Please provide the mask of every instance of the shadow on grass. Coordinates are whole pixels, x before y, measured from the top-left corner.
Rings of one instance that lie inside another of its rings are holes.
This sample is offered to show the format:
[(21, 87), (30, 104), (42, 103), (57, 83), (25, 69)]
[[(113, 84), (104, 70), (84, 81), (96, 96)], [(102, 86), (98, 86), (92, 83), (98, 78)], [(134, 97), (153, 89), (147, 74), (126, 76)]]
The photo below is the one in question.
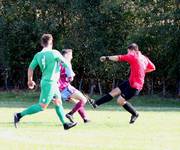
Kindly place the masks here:
[[(169, 99), (156, 96), (139, 96), (134, 98), (130, 101), (135, 108), (139, 111), (180, 111), (180, 99)], [(26, 108), (38, 102), (39, 96), (39, 92), (23, 91), (19, 91), (21, 92), (0, 92), (0, 108)], [(86, 110), (89, 111), (89, 110), (94, 111), (121, 111), (125, 110), (121, 107), (121, 109), (116, 103), (116, 99), (113, 99), (112, 101), (103, 105), (102, 105), (96, 109), (93, 109), (87, 102), (86, 106)], [(63, 102), (63, 105), (65, 109), (70, 109), (72, 108), (74, 104), (65, 102)], [(54, 108), (54, 105), (51, 103), (48, 108)], [(93, 96), (94, 99), (96, 99), (100, 98), (100, 96)]]
[[(19, 123), (18, 126), (19, 127), (23, 126), (21, 127), (28, 125), (29, 127), (33, 126), (46, 127), (61, 127), (63, 126), (59, 123), (60, 124), (53, 122), (49, 123), (51, 122), (43, 122), (45, 121), (41, 122), (36, 122), (38, 121), (34, 122), (33, 121), (27, 122), (23, 122), (23, 121)], [(0, 126), (11, 127), (13, 126), (14, 128), (14, 123), (12, 122), (0, 122)]]
[[(180, 112), (180, 107), (177, 107), (173, 105), (155, 105), (157, 106), (151, 105), (139, 105), (133, 104), (133, 105), (137, 110), (138, 111), (151, 111), (162, 112), (166, 111), (173, 112)], [(95, 109), (94, 109), (88, 104), (86, 104), (85, 109), (88, 111), (93, 111), (98, 113), (98, 111), (125, 111), (123, 107), (119, 107), (116, 103), (111, 102), (107, 104), (105, 104), (100, 106)], [(0, 108), (15, 108), (24, 109), (34, 104), (36, 103), (30, 102), (16, 102), (10, 103), (4, 102), (0, 102)], [(63, 105), (64, 109), (68, 109), (68, 110), (72, 109), (73, 105), (74, 104), (68, 103), (64, 103)], [(48, 108), (46, 109), (54, 109), (54, 104), (50, 104)]]

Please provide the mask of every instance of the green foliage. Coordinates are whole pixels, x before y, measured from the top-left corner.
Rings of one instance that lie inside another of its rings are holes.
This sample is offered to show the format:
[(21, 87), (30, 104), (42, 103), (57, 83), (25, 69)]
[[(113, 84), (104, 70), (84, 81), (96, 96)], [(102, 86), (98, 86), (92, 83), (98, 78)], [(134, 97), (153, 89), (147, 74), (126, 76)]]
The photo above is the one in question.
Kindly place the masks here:
[[(135, 19), (137, 24), (137, 28), (132, 35), (128, 36), (129, 41), (136, 41), (140, 46), (144, 54), (145, 54), (151, 58), (155, 64), (157, 70), (150, 76), (154, 75), (155, 80), (167, 81), (175, 83), (179, 81), (180, 73), (180, 69), (179, 65), (180, 61), (180, 55), (179, 43), (180, 39), (179, 34), (180, 36), (179, 24), (180, 24), (179, 20), (180, 16), (179, 9), (174, 2), (169, 0), (167, 1), (161, 1), (144, 1), (136, 3), (137, 7), (138, 7), (138, 11), (136, 11), (138, 17)], [(167, 88), (169, 84), (171, 84), (167, 83)], [(176, 87), (174, 85), (174, 90)]]
[[(0, 66), (4, 66), (4, 68), (9, 68), (10, 72), (9, 78), (15, 86), (24, 85), (26, 82), (26, 70), (34, 54), (41, 49), (39, 44), (39, 40), (42, 34), (47, 32), (53, 34), (54, 38), (54, 47), (59, 50), (63, 48), (72, 48), (74, 52), (73, 67), (76, 73), (77, 77), (76, 79), (79, 80), (83, 78), (87, 80), (91, 79), (112, 80), (127, 79), (129, 73), (128, 66), (124, 63), (101, 63), (98, 58), (103, 55), (110, 55), (125, 54), (127, 45), (132, 42), (137, 42), (144, 55), (149, 56), (151, 60), (155, 63), (157, 70), (148, 77), (153, 78), (155, 77), (159, 79), (168, 80), (175, 82), (179, 80), (180, 74), (180, 51), (179, 47), (180, 35), (179, 24), (180, 12), (178, 3), (170, 0), (165, 1), (157, 0), (140, 1), (106, 0), (101, 1), (99, 0), (76, 0), (72, 1), (62, 0), (45, 0), (41, 1), (19, 0), (7, 0), (9, 1), (2, 0), (0, 3), (0, 37)], [(39, 78), (39, 71), (36, 75), (36, 78)]]
[[(75, 49), (75, 60), (74, 62), (75, 70), (82, 70), (84, 76), (86, 71), (87, 76), (91, 78), (98, 78), (102, 79), (113, 78), (117, 78), (117, 72), (125, 72), (126, 67), (125, 69), (122, 64), (118, 67), (114, 67), (117, 65), (109, 64), (100, 64), (99, 57), (103, 55), (111, 55), (121, 53), (124, 48), (125, 41), (127, 36), (133, 28), (132, 18), (133, 14), (132, 10), (128, 10), (128, 4), (124, 4), (124, 2), (114, 1), (113, 2), (109, 1), (103, 1), (102, 3), (98, 2), (92, 4), (91, 0), (85, 2), (72, 4), (70, 13), (72, 18), (74, 18), (73, 23), (65, 36), (66, 43)], [(123, 73), (118, 74), (118, 78), (123, 78)]]

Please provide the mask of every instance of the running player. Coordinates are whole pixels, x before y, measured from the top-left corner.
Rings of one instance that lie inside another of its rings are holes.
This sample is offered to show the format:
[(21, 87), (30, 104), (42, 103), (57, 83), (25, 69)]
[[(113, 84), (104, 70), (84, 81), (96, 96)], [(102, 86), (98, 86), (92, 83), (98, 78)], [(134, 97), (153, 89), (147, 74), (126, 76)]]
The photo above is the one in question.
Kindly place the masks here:
[[(59, 82), (59, 89), (61, 93), (62, 99), (65, 101), (75, 103), (75, 105), (70, 112), (66, 114), (66, 116), (71, 122), (75, 122), (73, 120), (73, 114), (76, 112), (78, 112), (82, 119), (83, 119), (84, 123), (88, 123), (90, 121), (87, 117), (84, 106), (87, 101), (87, 98), (78, 90), (70, 84), (71, 80), (72, 82), (75, 75), (71, 70), (70, 72), (69, 68), (65, 68), (63, 63), (60, 64), (61, 72)], [(71, 67), (71, 61), (73, 57), (72, 54), (72, 49), (63, 49), (61, 53), (70, 65)]]
[(39, 100), (39, 102), (33, 105), (21, 112), (15, 114), (14, 117), (14, 124), (17, 129), (17, 124), (23, 116), (34, 114), (37, 113), (46, 109), (49, 104), (52, 100), (54, 100), (55, 108), (57, 114), (59, 118), (62, 123), (65, 130), (69, 129), (76, 125), (76, 123), (69, 123), (65, 122), (65, 117), (61, 100), (61, 96), (58, 87), (58, 81), (60, 74), (59, 64), (62, 60), (67, 67), (69, 66), (68, 64), (60, 53), (60, 52), (56, 50), (52, 50), (53, 44), (53, 38), (51, 34), (44, 34), (41, 38), (41, 44), (43, 47), (42, 51), (38, 52), (34, 57), (28, 69), (28, 88), (33, 89), (36, 84), (33, 80), (33, 76), (34, 70), (39, 64), (42, 74), (41, 83), (41, 92)]
[(142, 90), (144, 82), (145, 74), (149, 72), (151, 72), (155, 70), (155, 66), (154, 65), (148, 58), (141, 54), (141, 52), (140, 52), (137, 44), (133, 43), (128, 46), (128, 53), (125, 55), (108, 56), (104, 56), (100, 57), (100, 61), (102, 62), (106, 61), (125, 62), (129, 63), (131, 72), (130, 75), (129, 80), (125, 81), (119, 85), (106, 95), (95, 101), (93, 99), (89, 99), (89, 103), (95, 108), (100, 105), (110, 101), (115, 97), (118, 96), (117, 101), (117, 103), (130, 113), (131, 113), (131, 118), (129, 123), (131, 124), (135, 122), (135, 121), (139, 115), (134, 108), (128, 101), (129, 100), (134, 96), (138, 95), (141, 90)]

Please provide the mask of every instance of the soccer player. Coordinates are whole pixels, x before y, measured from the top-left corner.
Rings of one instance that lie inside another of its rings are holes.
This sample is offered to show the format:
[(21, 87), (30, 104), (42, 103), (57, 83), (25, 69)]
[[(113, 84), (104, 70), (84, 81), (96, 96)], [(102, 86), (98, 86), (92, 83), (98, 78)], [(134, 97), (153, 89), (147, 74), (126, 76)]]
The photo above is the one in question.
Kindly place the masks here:
[[(71, 80), (72, 82), (75, 75), (74, 72), (69, 70), (69, 68), (65, 68), (63, 63), (60, 64), (61, 72), (59, 82), (59, 89), (61, 93), (62, 99), (65, 101), (75, 103), (75, 105), (70, 112), (66, 114), (66, 116), (71, 122), (75, 122), (73, 120), (73, 114), (76, 112), (78, 112), (82, 119), (83, 119), (84, 123), (88, 123), (90, 121), (87, 117), (87, 115), (84, 108), (86, 101), (87, 103), (87, 98), (78, 90), (70, 84)], [(71, 61), (73, 57), (72, 54), (72, 49), (63, 49), (61, 53), (70, 65), (71, 67)]]
[(91, 105), (95, 108), (98, 106), (110, 101), (115, 97), (118, 96), (117, 101), (117, 103), (130, 113), (131, 113), (130, 124), (134, 123), (137, 118), (140, 115), (136, 112), (135, 108), (127, 101), (129, 100), (134, 96), (138, 95), (141, 90), (142, 90), (144, 82), (145, 74), (149, 72), (151, 72), (155, 70), (155, 66), (154, 65), (146, 56), (142, 55), (139, 49), (137, 44), (133, 43), (128, 46), (128, 53), (124, 55), (108, 56), (104, 56), (100, 57), (100, 61), (102, 62), (106, 61), (125, 62), (127, 62), (130, 66), (130, 71), (131, 69), (129, 80), (125, 81), (119, 85), (106, 95), (95, 101), (92, 99), (90, 99), (88, 100)]
[(36, 84), (33, 80), (33, 76), (34, 70), (39, 64), (42, 74), (41, 83), (41, 92), (39, 100), (39, 102), (33, 105), (21, 112), (14, 114), (14, 124), (17, 129), (17, 124), (23, 116), (34, 114), (37, 113), (46, 109), (50, 102), (53, 100), (55, 107), (56, 112), (59, 118), (62, 123), (65, 130), (69, 129), (76, 125), (76, 123), (69, 123), (65, 122), (65, 117), (61, 100), (61, 95), (58, 88), (58, 81), (60, 74), (59, 64), (62, 60), (66, 65), (67, 67), (69, 66), (70, 67), (63, 57), (60, 53), (59, 51), (55, 50), (52, 49), (53, 45), (53, 38), (51, 34), (44, 34), (41, 38), (41, 44), (43, 48), (42, 51), (38, 52), (34, 57), (28, 69), (28, 88), (33, 89)]

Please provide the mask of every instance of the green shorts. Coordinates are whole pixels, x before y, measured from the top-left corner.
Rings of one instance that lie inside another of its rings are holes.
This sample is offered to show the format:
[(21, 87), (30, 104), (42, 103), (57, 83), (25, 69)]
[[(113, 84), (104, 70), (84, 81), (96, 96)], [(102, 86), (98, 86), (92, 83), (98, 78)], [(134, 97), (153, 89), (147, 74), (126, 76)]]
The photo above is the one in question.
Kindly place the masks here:
[(52, 101), (54, 97), (59, 98), (61, 98), (61, 94), (60, 94), (57, 82), (52, 82), (43, 80), (42, 82), (41, 80), (41, 92), (39, 100), (39, 103), (48, 104)]

